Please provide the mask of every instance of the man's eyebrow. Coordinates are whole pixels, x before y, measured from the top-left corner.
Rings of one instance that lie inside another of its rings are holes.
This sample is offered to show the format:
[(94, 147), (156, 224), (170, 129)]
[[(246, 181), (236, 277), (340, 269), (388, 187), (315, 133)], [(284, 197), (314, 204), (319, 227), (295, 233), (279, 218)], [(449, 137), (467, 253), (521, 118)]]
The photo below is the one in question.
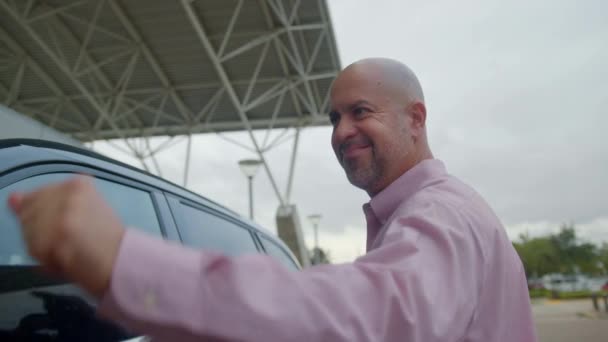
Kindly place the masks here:
[[(351, 110), (359, 106), (364, 105), (372, 107), (374, 107), (373, 104), (372, 104), (366, 100), (358, 100), (353, 103), (346, 105), (345, 108), (350, 111)], [(328, 113), (328, 115), (332, 115), (334, 113), (339, 114), (339, 110), (334, 108), (330, 108), (330, 110)]]
[(353, 109), (356, 107), (363, 105), (372, 106), (373, 108), (373, 105), (369, 102), (365, 100), (358, 100), (348, 106), (348, 108), (352, 110)]

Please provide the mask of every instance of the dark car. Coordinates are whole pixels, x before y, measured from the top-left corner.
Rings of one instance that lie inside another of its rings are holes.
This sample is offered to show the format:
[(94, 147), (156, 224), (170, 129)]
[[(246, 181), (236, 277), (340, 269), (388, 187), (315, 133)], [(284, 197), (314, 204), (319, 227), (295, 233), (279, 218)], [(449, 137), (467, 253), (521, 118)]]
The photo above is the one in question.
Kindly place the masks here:
[(301, 267), (285, 245), (277, 238), (265, 232), (253, 223), (220, 205), (160, 178), (93, 152), (70, 146), (46, 141), (18, 139), (0, 141), (0, 341), (123, 341), (138, 336), (114, 324), (99, 320), (95, 314), (95, 301), (76, 287), (64, 280), (51, 278), (39, 272), (36, 262), (28, 256), (16, 219), (6, 204), (8, 195), (14, 191), (31, 191), (44, 185), (68, 179), (77, 173), (85, 173), (94, 177), (96, 188), (113, 208), (125, 224), (161, 238), (178, 242), (193, 248), (217, 250), (231, 256), (252, 253), (266, 253), (296, 272)]

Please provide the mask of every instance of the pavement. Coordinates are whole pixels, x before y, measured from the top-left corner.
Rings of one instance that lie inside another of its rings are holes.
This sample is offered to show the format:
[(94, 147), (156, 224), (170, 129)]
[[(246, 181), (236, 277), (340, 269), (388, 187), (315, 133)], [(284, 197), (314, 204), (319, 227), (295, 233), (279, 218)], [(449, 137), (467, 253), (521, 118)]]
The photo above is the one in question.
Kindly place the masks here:
[[(577, 300), (556, 300), (542, 299), (540, 300), (534, 300), (532, 304), (532, 310), (535, 322), (539, 342), (608, 342), (608, 313), (604, 312), (598, 312), (594, 310), (591, 299)], [(604, 306), (602, 302), (600, 309), (604, 311)]]

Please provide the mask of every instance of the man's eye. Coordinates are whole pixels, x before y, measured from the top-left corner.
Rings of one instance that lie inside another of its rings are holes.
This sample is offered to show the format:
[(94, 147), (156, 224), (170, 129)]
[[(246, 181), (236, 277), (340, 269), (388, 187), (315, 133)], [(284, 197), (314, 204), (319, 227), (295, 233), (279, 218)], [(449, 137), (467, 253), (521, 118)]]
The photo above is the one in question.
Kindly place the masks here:
[(367, 109), (363, 107), (357, 107), (353, 110), (353, 114), (358, 115), (359, 115), (363, 114), (367, 112)]
[(331, 124), (335, 126), (338, 123), (339, 119), (339, 114), (333, 112), (329, 114), (329, 119), (331, 123)]

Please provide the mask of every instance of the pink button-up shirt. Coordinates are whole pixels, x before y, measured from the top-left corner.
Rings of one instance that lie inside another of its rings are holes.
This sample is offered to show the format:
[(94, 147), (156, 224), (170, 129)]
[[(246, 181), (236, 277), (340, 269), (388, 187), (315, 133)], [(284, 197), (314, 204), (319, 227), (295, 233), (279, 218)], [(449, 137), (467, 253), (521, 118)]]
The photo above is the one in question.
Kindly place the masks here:
[(209, 252), (192, 250), (133, 231), (128, 231), (122, 243), (109, 290), (100, 306), (100, 313), (136, 331), (161, 339), (176, 341), (189, 341), (209, 338), (240, 341), (404, 341), (428, 342), (437, 341), (526, 342), (536, 340), (523, 267), (500, 222), (490, 208), (476, 192), (448, 174), (440, 160), (426, 160), (411, 169), (363, 206), (368, 223), (367, 254), (350, 263), (312, 267), (294, 273), (266, 255), (250, 255), (233, 258)]

